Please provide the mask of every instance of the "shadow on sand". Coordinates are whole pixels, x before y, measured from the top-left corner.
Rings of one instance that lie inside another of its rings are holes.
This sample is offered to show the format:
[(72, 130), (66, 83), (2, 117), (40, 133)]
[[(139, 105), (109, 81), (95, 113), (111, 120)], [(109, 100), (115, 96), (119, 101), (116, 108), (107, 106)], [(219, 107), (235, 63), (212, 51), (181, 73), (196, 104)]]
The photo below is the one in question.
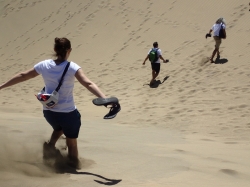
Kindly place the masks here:
[(107, 185), (112, 186), (110, 185), (115, 185), (122, 181), (121, 179), (117, 180), (118, 179), (109, 179), (97, 174), (86, 172), (76, 171), (76, 170), (72, 168), (73, 169), (69, 169), (63, 173), (75, 174), (80, 175), (90, 175), (95, 176), (101, 179), (104, 179), (104, 181), (98, 180), (93, 180), (96, 182), (100, 184)]
[(215, 64), (224, 64), (228, 62), (228, 60), (224, 58), (220, 59), (221, 58), (217, 58), (214, 63)]
[[(60, 174), (69, 173), (67, 174), (84, 175), (89, 175), (94, 176), (100, 178), (98, 179), (100, 180), (96, 180), (94, 178), (94, 181), (100, 184), (107, 185), (112, 186), (110, 185), (115, 185), (122, 181), (121, 179), (109, 179), (100, 175), (88, 172), (77, 171), (77, 169), (68, 165), (67, 160), (64, 156), (64, 158), (61, 157), (59, 160), (58, 158), (53, 161), (53, 163), (52, 165), (50, 161), (50, 163), (45, 160), (44, 159), (44, 164), (48, 167), (49, 167), (55, 171), (56, 173)], [(104, 179), (102, 180), (101, 181), (100, 179)]]
[(152, 88), (157, 88), (159, 85), (164, 83), (169, 77), (170, 76), (166, 76), (163, 80), (164, 81), (158, 80), (153, 80), (155, 81), (151, 84), (143, 84), (145, 85), (149, 85), (151, 89)]

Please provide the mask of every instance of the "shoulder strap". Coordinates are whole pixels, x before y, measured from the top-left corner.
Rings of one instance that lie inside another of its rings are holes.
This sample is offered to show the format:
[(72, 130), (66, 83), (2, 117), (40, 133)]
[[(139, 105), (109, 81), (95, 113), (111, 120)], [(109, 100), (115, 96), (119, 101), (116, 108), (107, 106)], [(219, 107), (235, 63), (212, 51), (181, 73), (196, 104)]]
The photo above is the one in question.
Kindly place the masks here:
[(158, 52), (159, 48), (156, 48), (155, 53), (156, 51), (157, 58), (158, 56)]
[(56, 89), (57, 93), (60, 88), (62, 84), (63, 79), (70, 65), (70, 62), (68, 62), (65, 68), (61, 78), (57, 87)]

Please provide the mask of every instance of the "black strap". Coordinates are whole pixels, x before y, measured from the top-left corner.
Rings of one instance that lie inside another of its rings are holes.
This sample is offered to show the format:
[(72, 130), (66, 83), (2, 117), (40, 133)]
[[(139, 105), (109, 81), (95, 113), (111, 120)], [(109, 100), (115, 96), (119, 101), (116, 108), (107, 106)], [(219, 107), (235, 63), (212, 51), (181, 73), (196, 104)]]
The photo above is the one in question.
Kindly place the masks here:
[(157, 61), (156, 59), (153, 63), (157, 62), (159, 58), (158, 53), (159, 48), (152, 48), (157, 50), (155, 50), (155, 51), (157, 59)]
[[(58, 92), (58, 91), (60, 88), (62, 84), (63, 78), (65, 75), (70, 65), (70, 62), (68, 62), (65, 68), (61, 78), (57, 87), (55, 90)], [(45, 87), (41, 90), (45, 91)]]
[(70, 65), (70, 62), (68, 62), (65, 68), (61, 78), (57, 87), (55, 90), (58, 92), (58, 91), (60, 88), (62, 84), (63, 79)]

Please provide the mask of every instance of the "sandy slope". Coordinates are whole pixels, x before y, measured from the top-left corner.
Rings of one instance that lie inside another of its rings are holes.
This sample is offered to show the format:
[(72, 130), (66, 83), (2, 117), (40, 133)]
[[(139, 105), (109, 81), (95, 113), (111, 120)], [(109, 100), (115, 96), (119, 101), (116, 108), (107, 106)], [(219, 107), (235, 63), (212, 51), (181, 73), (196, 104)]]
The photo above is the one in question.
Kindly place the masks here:
[[(79, 152), (85, 164), (79, 174), (56, 174), (42, 164), (41, 144), (50, 137), (51, 129), (42, 116), (40, 104), (36, 101), (34, 95), (43, 85), (41, 77), (0, 91), (0, 112), (1, 143), (0, 160), (0, 186), (34, 186), (34, 182), (39, 186), (101, 186), (93, 180), (109, 182), (102, 178), (122, 180), (117, 186), (193, 186), (239, 186), (244, 187), (250, 185), (249, 138), (250, 128), (249, 115), (250, 107), (249, 56), (250, 41), (249, 34), (249, 2), (245, 0), (230, 2), (223, 0), (200, 1), (196, 0), (160, 0), (156, 1), (108, 0), (99, 1), (91, 0), (82, 1), (74, 0), (35, 1), (1, 0), (0, 5), (0, 31), (1, 35), (0, 52), (0, 79), (2, 83), (18, 72), (31, 68), (38, 62), (51, 57), (53, 50), (53, 41), (55, 37), (67, 37), (72, 41), (73, 49), (70, 59), (80, 65), (89, 78), (93, 80), (107, 95), (119, 97), (123, 109), (115, 119), (107, 121), (102, 120), (103, 115), (108, 111), (104, 108), (92, 106), (91, 99), (95, 98), (77, 83), (75, 87), (75, 100), (78, 108), (82, 114), (83, 125), (79, 139)], [(205, 35), (219, 16), (225, 17), (227, 25), (227, 39), (221, 44), (221, 60), (213, 65), (206, 60), (212, 54), (214, 43), (211, 38), (205, 39)], [(164, 57), (171, 61), (162, 65), (161, 72), (154, 89), (148, 86), (151, 77), (150, 64), (141, 65), (154, 40), (158, 41)], [(64, 143), (63, 138), (57, 145), (63, 149)]]

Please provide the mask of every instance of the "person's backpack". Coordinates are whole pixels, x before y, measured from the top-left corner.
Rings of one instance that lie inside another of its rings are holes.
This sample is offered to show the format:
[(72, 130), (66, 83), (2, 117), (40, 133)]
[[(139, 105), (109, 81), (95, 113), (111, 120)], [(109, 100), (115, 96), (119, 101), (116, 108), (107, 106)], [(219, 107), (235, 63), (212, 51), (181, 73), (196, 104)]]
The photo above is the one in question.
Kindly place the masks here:
[(221, 24), (219, 34), (220, 39), (221, 38), (225, 38), (225, 35), (223, 31), (223, 26), (222, 25), (224, 24)]
[(158, 48), (156, 49), (157, 48), (152, 48), (149, 54), (149, 59), (151, 63), (155, 63), (158, 59), (159, 58), (158, 55), (157, 50), (158, 52)]

